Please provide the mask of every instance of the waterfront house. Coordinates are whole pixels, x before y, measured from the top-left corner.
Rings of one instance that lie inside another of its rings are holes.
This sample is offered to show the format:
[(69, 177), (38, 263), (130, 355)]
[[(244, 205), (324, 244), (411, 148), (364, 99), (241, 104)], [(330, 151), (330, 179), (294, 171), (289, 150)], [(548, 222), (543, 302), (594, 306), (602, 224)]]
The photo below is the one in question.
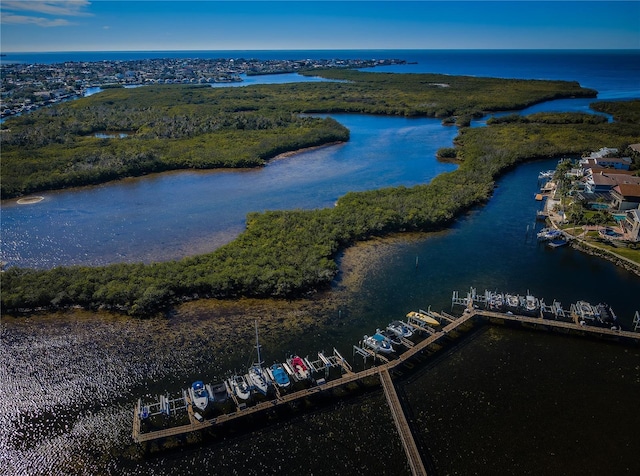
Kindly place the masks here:
[(608, 173), (603, 171), (599, 171), (601, 172), (588, 174), (585, 179), (585, 191), (589, 193), (608, 193), (616, 186), (620, 184), (635, 184), (640, 185), (640, 177), (627, 174)]
[(593, 167), (620, 170), (629, 170), (632, 163), (631, 157), (617, 157), (618, 149), (603, 147), (598, 152), (593, 152), (588, 156), (580, 159), (580, 165), (585, 169)]
[(621, 183), (615, 186), (611, 191), (612, 203), (612, 208), (622, 211), (638, 208), (640, 205), (640, 184)]
[[(610, 173), (601, 169), (597, 172), (590, 169), (589, 172), (582, 180), (584, 184), (584, 189), (577, 194), (577, 198), (592, 208), (609, 208), (606, 204), (611, 204), (611, 208), (617, 208), (621, 206), (625, 206), (629, 208), (633, 208), (635, 188), (625, 187), (618, 191), (618, 195), (614, 197), (614, 188), (620, 185), (636, 185), (640, 186), (640, 177), (634, 176), (628, 173)], [(628, 200), (624, 198), (626, 193), (628, 196)]]
[(580, 163), (583, 168), (594, 168), (594, 167), (606, 169), (622, 170), (629, 171), (632, 161), (630, 157), (608, 157), (606, 158), (584, 158), (580, 160)]
[(637, 209), (627, 210), (626, 212), (625, 219), (620, 222), (620, 226), (623, 228), (626, 240), (637, 242), (640, 241), (640, 209), (636, 208)]

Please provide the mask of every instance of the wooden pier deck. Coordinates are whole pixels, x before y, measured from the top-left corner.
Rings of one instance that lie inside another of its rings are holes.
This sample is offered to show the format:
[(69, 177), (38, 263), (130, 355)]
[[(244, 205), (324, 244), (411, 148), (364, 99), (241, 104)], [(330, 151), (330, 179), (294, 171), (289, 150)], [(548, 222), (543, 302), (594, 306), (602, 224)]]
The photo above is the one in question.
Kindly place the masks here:
[(196, 419), (191, 405), (186, 396), (190, 423), (185, 425), (143, 433), (138, 409), (134, 410), (133, 425), (133, 440), (139, 443), (183, 434), (208, 428), (263, 411), (348, 384), (359, 380), (378, 375), (409, 462), (413, 475), (427, 475), (393, 384), (390, 371), (405, 363), (421, 352), (470, 320), (480, 316), (491, 322), (497, 320), (517, 322), (527, 324), (546, 329), (550, 328), (576, 332), (583, 335), (620, 337), (640, 342), (640, 332), (623, 331), (591, 326), (584, 326), (571, 322), (495, 312), (473, 308), (470, 304), (460, 318), (448, 314), (430, 312), (440, 318), (442, 323), (447, 323), (444, 327), (432, 333), (394, 359), (358, 372), (352, 372), (349, 366), (345, 368), (345, 373), (340, 377), (318, 384), (306, 389), (283, 395), (278, 392), (275, 398), (245, 407), (238, 406), (236, 411), (224, 414), (202, 421)]
[(426, 476), (427, 473), (407, 420), (398, 397), (388, 369), (381, 369), (379, 373), (383, 389), (390, 409), (407, 457), (411, 471), (413, 476)]

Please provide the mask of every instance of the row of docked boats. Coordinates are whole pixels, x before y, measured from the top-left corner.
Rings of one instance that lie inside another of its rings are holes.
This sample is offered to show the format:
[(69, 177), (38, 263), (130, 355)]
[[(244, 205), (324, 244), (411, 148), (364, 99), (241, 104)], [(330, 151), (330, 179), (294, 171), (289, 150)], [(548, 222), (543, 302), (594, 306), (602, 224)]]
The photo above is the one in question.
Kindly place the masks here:
[(287, 389), (295, 382), (305, 381), (311, 379), (311, 374), (310, 365), (308, 361), (299, 356), (295, 355), (290, 357), (284, 362), (275, 363), (268, 367), (264, 368), (257, 363), (251, 366), (249, 371), (246, 375), (238, 374), (233, 376), (226, 381), (228, 388), (228, 394), (233, 395), (240, 400), (248, 400), (253, 393), (257, 392), (265, 397), (273, 386), (283, 389)]
[[(393, 320), (384, 330), (378, 329), (372, 336), (364, 335), (362, 343), (364, 347), (366, 347), (376, 353), (389, 354), (396, 351), (393, 345), (407, 345), (406, 340), (410, 338), (414, 333), (414, 326), (399, 320)], [(421, 327), (437, 326), (441, 323), (426, 313), (417, 311), (410, 311), (406, 317), (415, 322), (419, 322)]]
[(201, 381), (193, 382), (188, 391), (191, 402), (198, 410), (205, 411), (211, 402), (223, 402), (232, 396), (241, 401), (245, 401), (251, 398), (255, 393), (266, 396), (272, 388), (287, 389), (295, 382), (310, 380), (311, 376), (310, 364), (307, 360), (295, 355), (288, 358), (285, 362), (275, 363), (268, 367), (263, 367), (258, 363), (254, 363), (248, 370), (247, 374), (235, 374), (221, 383), (214, 385), (205, 384)]
[(554, 301), (552, 305), (545, 305), (544, 301), (528, 293), (524, 296), (513, 294), (505, 294), (488, 291), (485, 294), (485, 307), (489, 310), (496, 312), (503, 312), (536, 317), (574, 321), (583, 325), (592, 325), (616, 329), (620, 329), (615, 312), (607, 303), (600, 303), (595, 305), (583, 300), (571, 305), (569, 311), (564, 310), (559, 302)]
[(256, 338), (257, 361), (250, 366), (246, 374), (236, 374), (219, 384), (212, 386), (199, 381), (194, 382), (189, 389), (189, 396), (193, 406), (201, 411), (205, 411), (210, 403), (226, 401), (230, 397), (234, 397), (240, 401), (246, 401), (255, 393), (266, 396), (274, 386), (283, 389), (290, 387), (293, 382), (309, 380), (311, 376), (311, 365), (307, 360), (295, 355), (291, 356), (284, 362), (278, 362), (265, 368), (261, 359), (257, 320), (255, 326)]
[(539, 315), (541, 307), (541, 303), (540, 299), (528, 293), (526, 295), (522, 296), (515, 294), (504, 294), (496, 292), (487, 292), (486, 299), (486, 308), (495, 312), (508, 312), (518, 314), (533, 316)]

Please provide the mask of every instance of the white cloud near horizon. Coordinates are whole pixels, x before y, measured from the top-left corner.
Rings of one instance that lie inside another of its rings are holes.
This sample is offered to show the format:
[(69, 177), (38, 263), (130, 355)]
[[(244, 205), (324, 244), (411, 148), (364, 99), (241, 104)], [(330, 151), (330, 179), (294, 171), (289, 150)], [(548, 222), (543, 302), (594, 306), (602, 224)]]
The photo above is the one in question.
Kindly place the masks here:
[[(29, 1), (19, 0), (4, 0), (2, 3), (2, 11), (0, 17), (1, 24), (28, 24), (43, 27), (57, 27), (74, 25), (74, 23), (62, 17), (93, 16), (84, 9), (91, 4), (88, 0), (33, 0)], [(46, 16), (37, 16), (31, 14), (38, 14)]]
[(23, 12), (33, 12), (47, 15), (66, 16), (86, 16), (91, 15), (83, 10), (92, 3), (88, 0), (32, 0), (28, 1), (20, 0), (4, 0), (2, 3), (2, 9), (7, 10)]
[(32, 24), (43, 27), (49, 27), (68, 26), (73, 24), (65, 19), (50, 19), (39, 17), (28, 16), (20, 15), (15, 15), (8, 13), (10, 14), (3, 14), (1, 20), (3, 24)]

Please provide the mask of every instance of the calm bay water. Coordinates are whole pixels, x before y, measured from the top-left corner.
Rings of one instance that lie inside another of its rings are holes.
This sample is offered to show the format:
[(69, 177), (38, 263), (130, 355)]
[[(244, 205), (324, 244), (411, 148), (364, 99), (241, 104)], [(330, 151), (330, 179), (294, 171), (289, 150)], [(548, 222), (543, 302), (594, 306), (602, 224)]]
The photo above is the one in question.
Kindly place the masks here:
[[(166, 392), (175, 395), (197, 376), (209, 381), (221, 378), (231, 369), (247, 361), (246, 338), (231, 342), (224, 352), (214, 353), (208, 348), (218, 337), (220, 316), (204, 311), (191, 319), (138, 321), (103, 317), (4, 320), (0, 328), (3, 354), (0, 364), (0, 472), (14, 475), (59, 474), (183, 474), (204, 471), (222, 474), (410, 474), (383, 397), (379, 392), (231, 438), (156, 454), (141, 455), (130, 442), (131, 416), (136, 399)], [(635, 442), (639, 419), (634, 407), (640, 387), (640, 350), (628, 347), (535, 332), (493, 328), (478, 333), (409, 381), (398, 382), (423, 450), (439, 474), (636, 474), (640, 471)], [(238, 172), (170, 173), (92, 188), (46, 194), (43, 202), (28, 207), (2, 203), (2, 258), (38, 268), (77, 261), (91, 263), (151, 259), (165, 247), (164, 259), (191, 254), (229, 240), (242, 229), (245, 212), (259, 209), (330, 206), (345, 190), (424, 182), (452, 166), (435, 162), (433, 152), (451, 143), (456, 131), (429, 120), (370, 118), (350, 115), (336, 117), (353, 131), (350, 143), (312, 151), (272, 163), (263, 169)], [(555, 165), (555, 160), (524, 164), (501, 179), (490, 202), (460, 218), (450, 230), (380, 246), (380, 255), (364, 275), (360, 288), (336, 311), (330, 327), (308, 327), (279, 340), (264, 335), (267, 362), (295, 352), (305, 355), (334, 346), (352, 362), (351, 346), (368, 333), (418, 307), (449, 310), (452, 290), (464, 292), (471, 286), (523, 293), (528, 290), (549, 302), (556, 298), (566, 306), (580, 299), (609, 303), (627, 326), (640, 306), (640, 279), (606, 261), (566, 248), (551, 250), (536, 243), (526, 231), (535, 225), (537, 173)], [(440, 51), (430, 63), (405, 67), (445, 73), (573, 79), (617, 97), (640, 97), (637, 67), (626, 54), (566, 57), (458, 52), (448, 55)], [(628, 69), (603, 72), (594, 67), (599, 87), (585, 82), (591, 65), (609, 63)], [(311, 321), (324, 322), (328, 317), (321, 311), (309, 311)], [(9, 241), (25, 241), (5, 255)], [(568, 101), (566, 111), (585, 106)], [(207, 222), (223, 222), (221, 228), (208, 228)], [(178, 239), (170, 232), (175, 227), (185, 237)]]
[[(210, 251), (235, 238), (243, 229), (247, 212), (271, 209), (311, 208), (331, 206), (337, 198), (348, 191), (421, 183), (452, 167), (434, 161), (435, 150), (451, 145), (456, 129), (442, 127), (437, 120), (346, 116), (337, 116), (353, 132), (349, 143), (306, 153), (250, 171), (198, 172), (179, 172), (123, 181), (98, 187), (44, 193), (45, 200), (35, 205), (19, 206), (13, 201), (2, 202), (2, 244), (0, 259), (8, 265), (39, 268), (73, 264), (97, 265), (118, 262), (132, 262), (174, 259)], [(246, 57), (266, 59), (283, 58), (402, 58), (413, 64), (374, 68), (373, 71), (426, 72), (502, 77), (576, 80), (584, 86), (597, 89), (602, 99), (640, 98), (640, 55), (637, 51), (573, 52), (537, 51), (386, 51), (318, 51), (122, 52), (100, 53), (27, 53), (5, 57), (4, 61), (38, 62), (83, 61), (171, 57)], [(522, 113), (545, 111), (588, 111), (589, 99), (554, 101), (534, 106)], [(297, 74), (246, 78), (251, 84), (302, 80)]]
[(411, 185), (427, 182), (440, 173), (453, 170), (455, 166), (435, 161), (435, 151), (444, 144), (450, 144), (456, 134), (455, 128), (441, 126), (440, 120), (344, 115), (337, 117), (351, 132), (351, 140), (346, 143), (302, 153), (290, 158), (273, 161), (264, 168), (238, 171), (193, 171), (168, 173), (126, 180), (97, 187), (43, 193), (45, 200), (33, 205), (19, 205), (16, 200), (3, 202), (1, 259), (11, 265), (41, 268), (72, 264), (100, 264), (127, 261), (167, 260), (211, 251), (236, 237), (243, 229), (247, 212), (279, 209), (332, 207), (339, 197), (350, 191), (374, 189), (386, 186)]

